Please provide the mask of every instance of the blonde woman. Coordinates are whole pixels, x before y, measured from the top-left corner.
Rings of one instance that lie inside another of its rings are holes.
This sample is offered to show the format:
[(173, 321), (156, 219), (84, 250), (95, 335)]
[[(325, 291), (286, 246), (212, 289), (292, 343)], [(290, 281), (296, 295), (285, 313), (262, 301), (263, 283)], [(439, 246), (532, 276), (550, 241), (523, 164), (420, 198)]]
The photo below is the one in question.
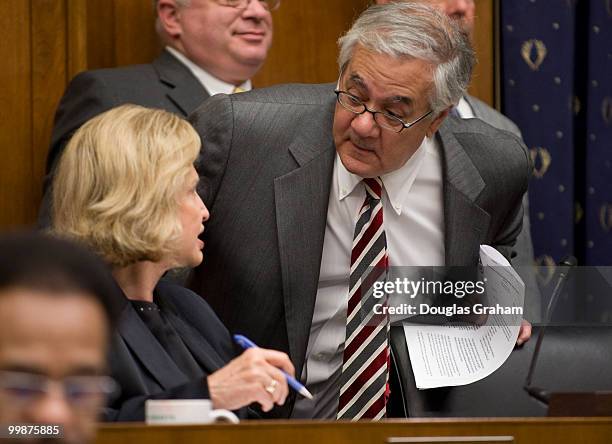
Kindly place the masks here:
[(102, 256), (110, 266), (125, 303), (110, 357), (111, 374), (121, 387), (121, 393), (111, 400), (105, 415), (107, 420), (143, 420), (145, 399), (211, 398), (214, 407), (237, 410), (256, 401), (266, 412), (276, 404), (283, 404), (288, 394), (287, 384), (279, 368), (293, 374), (294, 368), (285, 353), (262, 349), (252, 349), (236, 357), (230, 334), (205, 301), (193, 292), (160, 279), (170, 269), (198, 265), (202, 260), (203, 243), (199, 238), (209, 214), (197, 192), (198, 176), (193, 166), (200, 149), (200, 138), (187, 122), (168, 112), (131, 105), (124, 105), (101, 114), (83, 125), (73, 136), (59, 162), (53, 187), (53, 228), (56, 233), (81, 241)]

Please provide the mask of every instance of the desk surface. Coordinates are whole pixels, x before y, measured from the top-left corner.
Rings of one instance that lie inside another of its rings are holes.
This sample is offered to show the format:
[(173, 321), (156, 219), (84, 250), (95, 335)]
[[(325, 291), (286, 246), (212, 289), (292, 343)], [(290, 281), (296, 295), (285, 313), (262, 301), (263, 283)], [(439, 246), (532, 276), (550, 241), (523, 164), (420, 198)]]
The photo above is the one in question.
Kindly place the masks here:
[[(386, 443), (391, 438), (414, 437), (466, 437), (485, 436), (514, 438), (503, 442), (547, 444), (569, 443), (584, 444), (612, 444), (612, 417), (606, 418), (510, 418), (428, 419), (388, 420), (374, 423), (368, 422), (302, 421), (245, 421), (238, 425), (219, 424), (200, 426), (163, 426), (147, 427), (141, 424), (118, 424), (102, 425), (98, 435), (97, 444), (134, 444), (139, 443), (156, 444), (175, 443), (188, 444), (205, 443), (226, 444), (235, 443), (274, 444), (279, 443), (302, 444), (327, 444)], [(430, 439), (419, 442), (436, 442)], [(453, 442), (450, 439), (437, 442)]]

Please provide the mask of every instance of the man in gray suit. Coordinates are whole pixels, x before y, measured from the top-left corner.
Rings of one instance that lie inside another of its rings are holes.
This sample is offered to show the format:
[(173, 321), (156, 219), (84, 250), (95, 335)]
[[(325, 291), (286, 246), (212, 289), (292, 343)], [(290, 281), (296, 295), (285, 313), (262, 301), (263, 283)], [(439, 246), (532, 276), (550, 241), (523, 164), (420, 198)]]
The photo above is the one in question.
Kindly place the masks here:
[[(164, 109), (186, 117), (204, 100), (211, 95), (252, 89), (250, 80), (263, 64), (272, 41), (273, 28), (271, 11), (279, 6), (281, 0), (156, 0), (157, 19), (156, 29), (165, 48), (157, 59), (150, 64), (82, 72), (77, 75), (68, 86), (58, 106), (47, 161), (46, 190), (50, 182), (53, 168), (65, 145), (77, 128), (93, 117), (120, 104), (131, 103), (147, 107)], [(40, 217), (42, 225), (48, 224), (48, 193), (46, 193)]]
[[(533, 244), (531, 238), (528, 197), (526, 193), (523, 202), (524, 211), (523, 228), (517, 239), (515, 247), (516, 256), (512, 258), (512, 263), (523, 280), (526, 286), (525, 295), (525, 318), (534, 321), (539, 321), (541, 317), (541, 296), (535, 273)], [(497, 128), (511, 132), (521, 138), (521, 133), (516, 124), (499, 112), (477, 98), (466, 93), (459, 101), (453, 112), (462, 118), (478, 118)], [(458, 22), (466, 33), (473, 37), (475, 13), (475, 0), (420, 0), (437, 8)], [(376, 0), (375, 4), (386, 4), (392, 1), (402, 1), (400, 0)]]
[[(529, 154), (519, 138), (474, 119), (467, 121), (446, 116), (451, 108), (465, 93), (475, 59), (468, 37), (446, 16), (427, 6), (407, 3), (373, 7), (363, 13), (340, 43), (340, 75), (334, 95), (334, 85), (286, 85), (238, 95), (219, 95), (208, 100), (189, 118), (204, 141), (199, 167), (203, 196), (212, 215), (205, 231), (206, 253), (203, 265), (194, 271), (191, 286), (208, 300), (231, 331), (248, 334), (258, 345), (288, 351), (299, 377), (316, 397), (313, 401), (292, 398), (274, 413), (278, 416), (355, 419), (383, 417), (397, 391), (389, 393), (388, 378), (396, 362), (393, 354), (406, 351), (389, 349), (387, 323), (370, 331), (354, 313), (357, 305), (369, 303), (366, 272), (368, 266), (477, 265), (480, 244), (490, 244), (509, 258), (522, 224), (521, 200), (530, 174)], [(396, 368), (400, 374), (410, 369)]]

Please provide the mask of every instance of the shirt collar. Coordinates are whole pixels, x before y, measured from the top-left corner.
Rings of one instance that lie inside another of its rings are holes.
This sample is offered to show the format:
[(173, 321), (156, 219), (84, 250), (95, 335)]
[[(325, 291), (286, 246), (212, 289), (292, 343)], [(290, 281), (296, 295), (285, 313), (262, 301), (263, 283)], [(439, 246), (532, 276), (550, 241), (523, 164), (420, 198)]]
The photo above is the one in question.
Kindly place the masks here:
[[(383, 182), (383, 186), (392, 208), (399, 216), (405, 208), (409, 192), (426, 158), (429, 151), (436, 150), (436, 140), (425, 137), (421, 145), (406, 163), (400, 168), (390, 173), (380, 176)], [(339, 189), (338, 198), (341, 201), (346, 197), (352, 193), (361, 182), (362, 178), (350, 172), (345, 168), (337, 153), (336, 156), (338, 191)]]
[(460, 117), (465, 119), (468, 118), (474, 118), (475, 116), (473, 111), (472, 108), (467, 100), (463, 97), (462, 96), (456, 107)]
[(166, 46), (166, 50), (169, 52), (183, 64), (188, 68), (209, 93), (211, 96), (220, 93), (229, 94), (233, 92), (234, 88), (238, 87), (246, 91), (252, 90), (252, 85), (250, 79), (239, 85), (235, 85), (227, 83), (213, 76), (189, 59), (179, 51), (172, 47)]

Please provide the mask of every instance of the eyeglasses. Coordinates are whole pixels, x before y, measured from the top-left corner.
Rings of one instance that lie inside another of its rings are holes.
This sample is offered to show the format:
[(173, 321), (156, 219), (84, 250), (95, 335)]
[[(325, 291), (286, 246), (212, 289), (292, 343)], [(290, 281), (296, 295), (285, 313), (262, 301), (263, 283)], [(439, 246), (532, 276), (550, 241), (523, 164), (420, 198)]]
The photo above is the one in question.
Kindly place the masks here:
[[(217, 4), (238, 9), (246, 9), (249, 5), (252, 0), (215, 0)], [(254, 0), (259, 1), (260, 5), (266, 9), (271, 11), (276, 10), (280, 6), (281, 0)]]
[(431, 110), (412, 122), (406, 122), (396, 116), (383, 112), (368, 109), (364, 102), (360, 99), (345, 91), (335, 90), (337, 97), (337, 102), (347, 110), (357, 115), (360, 115), (366, 112), (371, 113), (376, 124), (383, 128), (399, 133), (405, 128), (409, 128), (416, 124), (431, 114), (432, 114), (433, 110)]
[(72, 406), (82, 408), (97, 407), (103, 398), (117, 391), (118, 387), (112, 378), (105, 376), (72, 376), (64, 378), (60, 381), (55, 380), (43, 375), (24, 372), (0, 371), (0, 394), (8, 398), (14, 403), (23, 405), (33, 403), (47, 395), (51, 389), (52, 385), (59, 384), (68, 403)]

